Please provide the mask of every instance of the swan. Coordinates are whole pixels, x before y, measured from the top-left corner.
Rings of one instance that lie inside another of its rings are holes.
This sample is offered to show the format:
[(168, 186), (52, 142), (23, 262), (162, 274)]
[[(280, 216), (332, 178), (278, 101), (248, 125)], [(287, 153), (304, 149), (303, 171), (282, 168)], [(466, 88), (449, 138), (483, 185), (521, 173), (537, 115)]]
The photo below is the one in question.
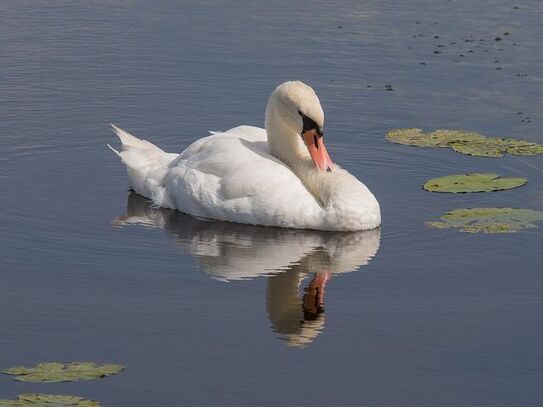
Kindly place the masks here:
[(123, 146), (119, 151), (108, 145), (126, 165), (129, 181), (135, 192), (152, 200), (156, 206), (173, 209), (198, 217), (249, 224), (289, 228), (337, 231), (353, 231), (374, 229), (380, 225), (381, 219), (379, 203), (369, 189), (355, 177), (331, 161), (323, 140), (324, 113), (315, 91), (308, 85), (299, 81), (288, 81), (276, 87), (269, 98), (265, 114), (265, 129), (243, 125), (224, 132), (215, 132), (194, 142), (180, 154), (167, 153), (150, 142), (136, 137), (116, 126), (112, 125)]

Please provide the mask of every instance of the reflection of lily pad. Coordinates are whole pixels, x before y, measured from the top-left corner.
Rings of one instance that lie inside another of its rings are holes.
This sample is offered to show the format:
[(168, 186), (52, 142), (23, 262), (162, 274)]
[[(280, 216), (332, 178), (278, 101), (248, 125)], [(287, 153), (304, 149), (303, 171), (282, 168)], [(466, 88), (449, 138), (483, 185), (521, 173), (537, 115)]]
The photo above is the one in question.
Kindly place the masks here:
[(4, 370), (5, 374), (18, 375), (15, 380), (25, 382), (56, 382), (73, 381), (90, 380), (105, 377), (116, 374), (122, 371), (124, 367), (120, 365), (112, 364), (97, 365), (89, 362), (74, 362), (69, 364), (57, 363), (43, 363), (31, 368), (19, 366)]
[(394, 143), (424, 147), (448, 147), (458, 152), (474, 156), (489, 157), (500, 157), (507, 153), (515, 155), (530, 155), (543, 154), (543, 145), (522, 140), (488, 137), (477, 133), (453, 130), (437, 130), (429, 133), (425, 133), (420, 129), (412, 128), (410, 129), (400, 129), (392, 130), (386, 133), (386, 139)]
[(21, 394), (15, 399), (10, 400), (8, 399), (0, 399), (0, 407), (100, 407), (101, 404), (97, 401), (89, 400), (74, 396), (39, 394)]
[(448, 212), (444, 215), (440, 217), (440, 221), (426, 222), (427, 226), (440, 229), (452, 228), (456, 228), (463, 232), (474, 233), (514, 233), (521, 229), (536, 228), (534, 222), (543, 221), (543, 212), (530, 209), (492, 208), (473, 208), (471, 209), (456, 209)]
[(473, 173), (469, 174), (460, 174), (431, 179), (424, 184), (424, 188), (428, 191), (435, 192), (459, 193), (476, 192), (482, 192), (497, 191), (515, 188), (526, 184), (527, 180), (523, 178), (501, 178), (499, 175), (490, 173)]

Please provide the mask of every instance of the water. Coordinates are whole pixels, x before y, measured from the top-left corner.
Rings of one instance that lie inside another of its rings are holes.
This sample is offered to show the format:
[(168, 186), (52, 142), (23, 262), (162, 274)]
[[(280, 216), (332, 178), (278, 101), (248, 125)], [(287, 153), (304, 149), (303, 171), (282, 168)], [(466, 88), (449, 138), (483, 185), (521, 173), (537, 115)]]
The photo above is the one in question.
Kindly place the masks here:
[[(42, 2), (5, 0), (0, 3), (0, 163), (1, 203), (0, 368), (46, 361), (85, 360), (122, 363), (127, 369), (122, 374), (98, 381), (41, 385), (19, 383), (0, 375), (0, 398), (9, 398), (23, 392), (74, 394), (102, 401), (106, 406), (211, 405), (385, 406), (538, 405), (542, 397), (541, 296), (541, 228), (508, 235), (472, 235), (426, 228), (423, 222), (455, 207), (506, 206), (543, 209), (543, 156), (478, 159), (445, 150), (420, 149), (386, 143), (383, 132), (396, 127), (463, 128), (487, 134), (520, 137), (542, 143), (543, 7), (538, 1), (421, 1), (407, 5), (401, 1), (335, 2), (217, 2), (60, 1)], [(278, 83), (295, 77), (314, 85), (326, 111), (327, 144), (331, 157), (365, 182), (380, 200), (384, 225), (379, 232), (352, 235), (280, 230), (201, 221), (174, 212), (156, 210), (129, 193), (124, 168), (104, 145), (115, 140), (106, 123), (113, 122), (174, 152), (211, 131), (243, 124), (262, 125), (267, 96)], [(528, 177), (527, 187), (498, 193), (453, 196), (425, 193), (419, 186), (429, 178), (469, 170)], [(310, 294), (325, 287), (324, 314)]]

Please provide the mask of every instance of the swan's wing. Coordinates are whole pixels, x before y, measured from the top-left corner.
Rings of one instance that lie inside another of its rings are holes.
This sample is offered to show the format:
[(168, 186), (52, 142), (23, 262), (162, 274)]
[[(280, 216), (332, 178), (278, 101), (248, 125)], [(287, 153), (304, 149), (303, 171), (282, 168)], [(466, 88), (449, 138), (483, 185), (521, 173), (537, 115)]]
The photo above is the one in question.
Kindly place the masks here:
[(198, 216), (244, 223), (290, 227), (308, 227), (320, 217), (322, 209), (297, 176), (283, 163), (269, 153), (265, 129), (248, 126), (240, 126), (223, 133), (215, 134), (199, 140), (190, 146), (173, 161), (164, 182), (167, 202), (157, 202), (162, 206), (170, 206), (190, 214)]

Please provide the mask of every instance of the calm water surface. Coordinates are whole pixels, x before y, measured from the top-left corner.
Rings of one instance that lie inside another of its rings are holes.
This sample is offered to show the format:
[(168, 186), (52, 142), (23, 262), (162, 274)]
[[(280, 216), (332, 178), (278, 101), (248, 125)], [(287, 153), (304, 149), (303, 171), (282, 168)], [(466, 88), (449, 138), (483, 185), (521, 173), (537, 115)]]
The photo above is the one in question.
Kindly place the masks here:
[[(542, 229), (507, 235), (472, 235), (426, 228), (423, 223), (454, 207), (503, 206), (543, 209), (543, 157), (474, 158), (449, 151), (411, 148), (385, 142), (383, 132), (396, 127), (463, 128), (491, 135), (519, 137), (543, 143), (543, 4), (538, 1), (345, 1), (199, 2), (105, 0), (40, 2), (3, 0), (0, 4), (0, 240), (0, 368), (49, 361), (85, 360), (122, 363), (127, 369), (122, 374), (99, 381), (42, 385), (19, 383), (0, 375), (0, 399), (26, 392), (74, 394), (102, 401), (107, 406), (199, 405), (258, 406), (294, 405), (303, 406), (538, 406), (543, 396)], [(295, 77), (314, 85), (326, 111), (327, 144), (332, 158), (365, 182), (381, 202), (383, 225), (379, 231), (349, 235), (272, 229), (202, 221), (171, 211), (154, 209), (129, 191), (124, 168), (104, 145), (115, 140), (107, 124), (115, 123), (175, 153), (208, 132), (243, 124), (262, 125), (267, 96), (278, 83)], [(498, 193), (453, 196), (425, 193), (419, 186), (429, 178), (469, 170), (528, 177), (527, 187)], [(326, 287), (324, 308), (315, 304), (314, 291)]]

